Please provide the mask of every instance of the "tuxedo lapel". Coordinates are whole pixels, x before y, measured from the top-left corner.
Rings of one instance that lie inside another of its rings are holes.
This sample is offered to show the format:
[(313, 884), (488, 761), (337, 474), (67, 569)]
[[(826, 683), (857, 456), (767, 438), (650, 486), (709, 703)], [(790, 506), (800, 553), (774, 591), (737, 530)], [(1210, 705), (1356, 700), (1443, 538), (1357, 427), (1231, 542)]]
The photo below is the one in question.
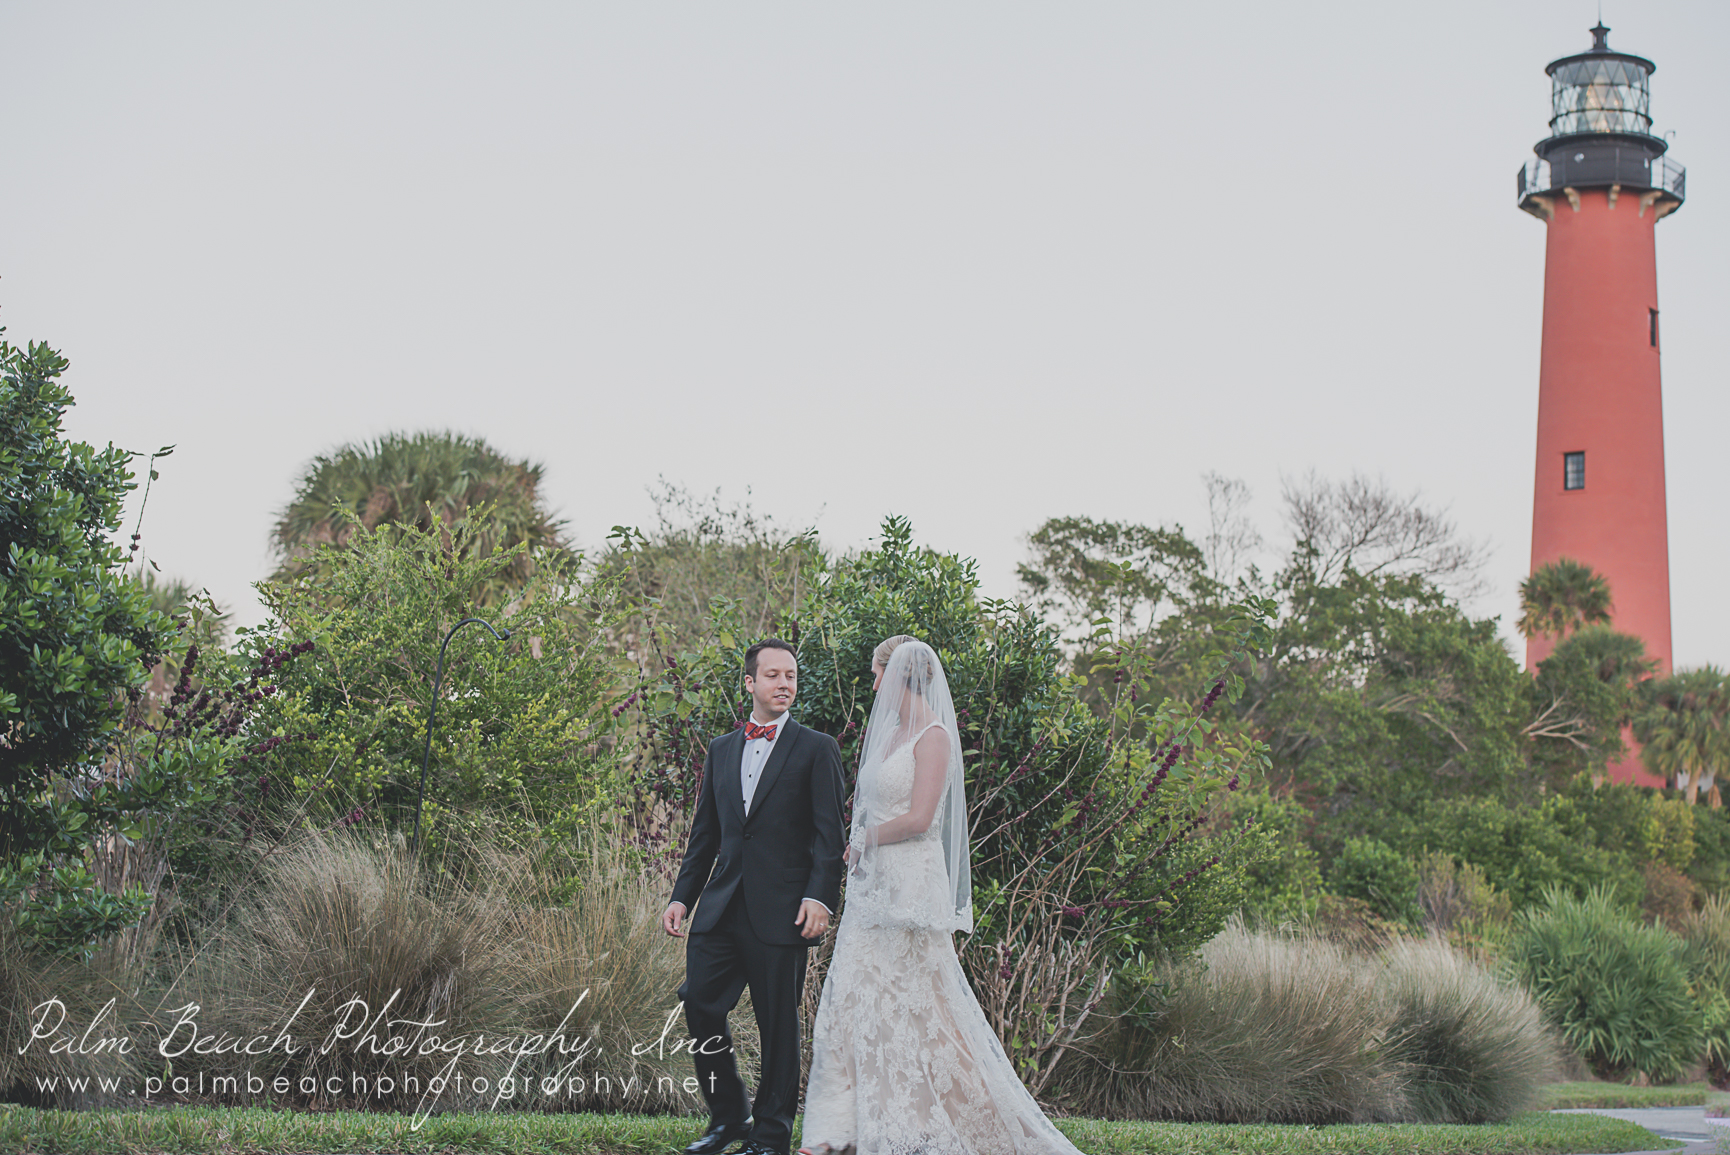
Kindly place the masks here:
[(721, 776), (717, 786), (726, 802), (733, 810), (741, 824), (746, 820), (742, 791), (741, 768), (744, 743), (744, 733), (741, 727), (730, 735), (716, 772)]
[(746, 824), (761, 810), (761, 804), (773, 787), (787, 760), (791, 749), (796, 742), (800, 727), (788, 716), (783, 723), (785, 728), (776, 741), (767, 763), (756, 785), (751, 806), (745, 817)]

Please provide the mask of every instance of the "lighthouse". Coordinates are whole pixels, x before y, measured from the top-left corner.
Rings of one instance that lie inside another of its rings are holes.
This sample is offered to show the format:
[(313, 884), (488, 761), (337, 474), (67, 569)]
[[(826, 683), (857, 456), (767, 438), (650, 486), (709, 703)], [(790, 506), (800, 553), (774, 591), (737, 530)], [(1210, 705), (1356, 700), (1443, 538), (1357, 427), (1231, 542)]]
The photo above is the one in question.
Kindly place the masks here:
[[(1518, 206), (1545, 223), (1547, 233), (1531, 560), (1533, 570), (1564, 557), (1583, 562), (1605, 576), (1611, 586), (1614, 628), (1639, 637), (1664, 674), (1671, 668), (1671, 632), (1660, 365), (1663, 332), (1657, 289), (1655, 226), (1685, 201), (1685, 170), (1667, 154), (1667, 141), (1651, 132), (1650, 83), (1654, 62), (1609, 48), (1608, 29), (1599, 21), (1590, 50), (1555, 60), (1545, 69), (1552, 81), (1551, 131), (1518, 174)], [(1538, 636), (1527, 645), (1528, 669), (1550, 654), (1555, 640)], [(1611, 771), (1616, 778), (1656, 782), (1632, 759)]]

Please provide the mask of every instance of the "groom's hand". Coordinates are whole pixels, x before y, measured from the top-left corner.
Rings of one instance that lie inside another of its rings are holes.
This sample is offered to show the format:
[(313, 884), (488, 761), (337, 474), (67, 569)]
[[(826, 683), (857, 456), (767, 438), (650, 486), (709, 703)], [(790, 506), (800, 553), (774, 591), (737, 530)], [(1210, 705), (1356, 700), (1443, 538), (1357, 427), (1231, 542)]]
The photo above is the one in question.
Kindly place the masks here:
[(682, 925), (686, 910), (684, 904), (677, 902), (671, 902), (663, 913), (662, 923), (663, 928), (667, 934), (673, 937), (685, 937)]
[(826, 932), (829, 920), (829, 912), (819, 903), (811, 899), (803, 899), (794, 924), (803, 928), (801, 932), (802, 936), (808, 939), (814, 939)]

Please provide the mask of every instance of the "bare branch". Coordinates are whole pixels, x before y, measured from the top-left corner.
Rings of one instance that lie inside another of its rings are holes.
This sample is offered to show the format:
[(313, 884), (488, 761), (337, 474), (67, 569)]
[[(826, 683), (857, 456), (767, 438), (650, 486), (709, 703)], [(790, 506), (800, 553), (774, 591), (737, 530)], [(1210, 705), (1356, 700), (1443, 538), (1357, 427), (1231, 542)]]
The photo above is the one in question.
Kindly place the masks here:
[(1312, 472), (1300, 481), (1283, 482), (1286, 521), (1298, 542), (1314, 549), (1317, 580), (1333, 581), (1349, 568), (1368, 575), (1417, 576), (1445, 587), (1462, 598), (1481, 590), (1480, 572), (1489, 555), (1485, 544), (1460, 535), (1456, 525), (1440, 512), (1423, 506), (1418, 493), (1400, 495), (1384, 481), (1354, 473), (1348, 480), (1335, 483)]
[(1243, 481), (1209, 471), (1201, 475), (1207, 491), (1210, 528), (1204, 544), (1209, 573), (1218, 582), (1230, 582), (1264, 545), (1263, 538), (1245, 513), (1252, 493)]

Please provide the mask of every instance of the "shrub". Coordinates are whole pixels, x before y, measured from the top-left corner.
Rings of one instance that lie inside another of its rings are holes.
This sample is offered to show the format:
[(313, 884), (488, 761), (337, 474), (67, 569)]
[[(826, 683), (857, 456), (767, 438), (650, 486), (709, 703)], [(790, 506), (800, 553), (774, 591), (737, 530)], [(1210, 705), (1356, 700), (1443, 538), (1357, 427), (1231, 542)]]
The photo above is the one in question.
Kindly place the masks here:
[(1418, 859), (1418, 904), (1423, 913), (1424, 925), (1433, 933), (1440, 933), (1455, 947), (1480, 958), (1496, 957), (1506, 941), (1513, 915), (1511, 899), (1491, 884), (1483, 872), (1471, 863), (1458, 861), (1448, 854), (1431, 851)]
[(1334, 890), (1342, 896), (1364, 900), (1381, 918), (1415, 927), (1422, 919), (1417, 904), (1418, 875), (1415, 867), (1406, 857), (1375, 837), (1348, 838), (1330, 870)]
[(1703, 1042), (1702, 1023), (1679, 954), (1679, 939), (1664, 928), (1643, 926), (1600, 887), (1579, 898), (1557, 891), (1550, 893), (1546, 906), (1526, 913), (1510, 944), (1508, 959), (1514, 973), (1527, 983), (1545, 1014), (1600, 1078), (1619, 1080), (1642, 1074), (1654, 1082), (1672, 1081), (1699, 1058)]
[[(1636, 904), (1640, 892), (1634, 867), (1637, 851), (1608, 844), (1598, 833), (1597, 799), (1588, 785), (1581, 792), (1546, 796), (1536, 804), (1511, 806), (1494, 797), (1455, 798), (1426, 805), (1408, 820), (1393, 815), (1382, 837), (1392, 845), (1414, 854), (1427, 850), (1442, 851), (1483, 871), (1487, 881), (1509, 896), (1516, 910), (1540, 905), (1551, 888), (1579, 895), (1596, 886), (1613, 887), (1618, 900)], [(1636, 800), (1629, 821), (1639, 821), (1644, 811)]]
[(1537, 1005), (1524, 989), (1500, 980), (1437, 938), (1396, 941), (1383, 956), (1380, 992), (1394, 1007), (1388, 1056), (1399, 1067), (1414, 1122), (1474, 1124), (1500, 1121), (1530, 1107), (1556, 1068), (1555, 1048)]
[(84, 859), (90, 840), (108, 835), (142, 811), (174, 805), (174, 781), (114, 782), (104, 766), (111, 737), (130, 701), (136, 703), (167, 632), (168, 618), (152, 610), (147, 592), (124, 572), (129, 554), (116, 544), (125, 496), (134, 487), (128, 452), (110, 445), (102, 450), (63, 437), (63, 421), (74, 400), (59, 378), (69, 362), (42, 343), (20, 348), (0, 339), (0, 692), (0, 919), (10, 919), (32, 940), (69, 954), (79, 954), (142, 917), (150, 898), (135, 886), (118, 895), (98, 886)]
[(1698, 911), (1691, 912), (1681, 920), (1682, 956), (1701, 1015), (1705, 1039), (1705, 1059), (1709, 1080), (1720, 1089), (1730, 1085), (1730, 903), (1723, 896), (1715, 895), (1708, 898)]
[(1261, 860), (1251, 863), (1244, 876), (1245, 903), (1243, 913), (1253, 924), (1307, 923), (1315, 919), (1326, 896), (1319, 857), (1305, 837), (1310, 814), (1301, 804), (1272, 796), (1266, 789), (1239, 792), (1228, 805), (1231, 816), (1241, 822), (1252, 822), (1267, 838), (1270, 852)]
[[(394, 828), (413, 826), (432, 689), (445, 636), (453, 625), (476, 612), (478, 593), (516, 564), (525, 546), (479, 554), (477, 544), (496, 530), (489, 510), (473, 507), (456, 526), (351, 528), (343, 546), (321, 546), (313, 575), (260, 585), (273, 619), (265, 629), (243, 634), (237, 649), (254, 659), (308, 640), (317, 643), (310, 655), (280, 676), (278, 689), (245, 732), (256, 744), (237, 783), (238, 818), (227, 832), (244, 837), (245, 815), (299, 802), (327, 823), (346, 815)], [(488, 619), (513, 634), (501, 643), (477, 625), (455, 636), (448, 647), (425, 796), (425, 826), (435, 841), (448, 814), (533, 829), (551, 825), (576, 830), (613, 801), (616, 791), (607, 742), (606, 697), (614, 688), (599, 633), (605, 622), (604, 592), (566, 565), (559, 551), (541, 553), (514, 600)]]
[(1696, 852), (1694, 807), (1680, 797), (1666, 797), (1655, 791), (1649, 795), (1639, 830), (1641, 847), (1645, 858), (1680, 872), (1690, 865)]
[(1686, 919), (1694, 912), (1697, 895), (1693, 882), (1679, 870), (1661, 861), (1653, 861), (1642, 864), (1641, 873), (1644, 886), (1641, 909), (1647, 921), (1673, 929), (1679, 929)]
[(1694, 819), (1695, 855), (1688, 868), (1689, 876), (1703, 893), (1714, 894), (1730, 890), (1730, 809), (1699, 807), (1690, 812)]

